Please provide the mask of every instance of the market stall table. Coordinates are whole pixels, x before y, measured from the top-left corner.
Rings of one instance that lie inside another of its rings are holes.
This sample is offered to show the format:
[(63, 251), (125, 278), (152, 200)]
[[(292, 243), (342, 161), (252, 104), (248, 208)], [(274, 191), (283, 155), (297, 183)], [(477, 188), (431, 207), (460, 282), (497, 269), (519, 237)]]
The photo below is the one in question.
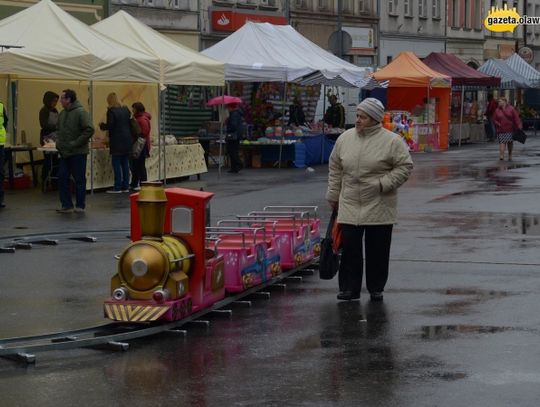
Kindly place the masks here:
[[(295, 167), (302, 168), (306, 166), (327, 163), (335, 142), (329, 135), (323, 134), (314, 134), (303, 136), (288, 136), (284, 137), (282, 147), (281, 160), (292, 162)], [(241, 143), (240, 147), (244, 154), (248, 158), (252, 157), (255, 151), (259, 153), (261, 158), (261, 162), (272, 163), (279, 161), (279, 153), (281, 142), (280, 138), (276, 138), (275, 140), (266, 142), (257, 142)]]
[[(161, 152), (161, 163), (165, 163), (165, 178), (169, 179), (201, 174), (207, 172), (207, 168), (204, 158), (204, 151), (202, 147), (198, 142), (194, 144), (172, 145), (165, 146), (165, 153)], [(108, 149), (93, 149), (93, 165), (87, 164), (87, 189), (98, 189), (111, 187), (114, 183), (114, 179), (112, 167), (111, 156)], [(159, 159), (157, 146), (153, 146), (150, 155), (146, 160), (146, 165), (148, 181), (155, 181), (160, 179), (159, 168)], [(93, 168), (93, 182), (91, 176), (90, 168)]]
[(26, 145), (17, 145), (7, 146), (7, 144), (4, 148), (5, 157), (8, 167), (8, 179), (11, 190), (15, 188), (14, 165), (14, 156), (19, 152), (27, 152), (29, 156), (29, 163), (31, 166), (33, 185), (37, 187), (37, 179), (33, 154), (33, 152), (37, 148)]
[(46, 177), (43, 180), (42, 191), (46, 193), (48, 186), (50, 186), (52, 179), (56, 179), (57, 177), (52, 175), (53, 173), (55, 158), (58, 158), (58, 150), (53, 147), (39, 147), (36, 151), (41, 151), (44, 155), (44, 160), (48, 160), (49, 164), (49, 170)]

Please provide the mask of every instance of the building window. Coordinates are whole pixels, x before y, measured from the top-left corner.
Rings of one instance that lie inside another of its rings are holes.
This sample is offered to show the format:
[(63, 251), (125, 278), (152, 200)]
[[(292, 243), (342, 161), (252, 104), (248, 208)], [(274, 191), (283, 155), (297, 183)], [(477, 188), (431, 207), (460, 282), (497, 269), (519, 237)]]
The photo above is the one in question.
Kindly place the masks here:
[(451, 18), (451, 27), (457, 27), (460, 25), (459, 22), (459, 17), (460, 19), (459, 12), (459, 0), (452, 0), (451, 9), (452, 13)]
[(482, 0), (475, 0), (475, 5), (474, 24), (474, 28), (477, 29), (482, 29), (482, 17), (484, 13), (483, 12), (482, 8), (483, 4), (482, 5)]
[(436, 18), (439, 19), (441, 18), (441, 8), (440, 6), (441, 4), (440, 0), (432, 0), (432, 18)]
[(364, 13), (368, 11), (369, 11), (367, 3), (368, 0), (358, 0), (358, 10), (360, 13)]
[(308, 8), (307, 1), (308, 0), (295, 0), (295, 8), (300, 9), (306, 9)]
[(390, 64), (392, 62), (393, 58), (392, 56), (387, 56), (387, 64)]
[(426, 3), (427, 5), (427, 0), (418, 0), (418, 15), (421, 17), (426, 17), (427, 12), (426, 7), (427, 9)]
[(353, 0), (343, 0), (342, 2), (343, 8), (343, 12), (351, 14), (354, 12), (354, 4)]
[(388, 13), (391, 14), (395, 15), (399, 14), (397, 12), (398, 0), (388, 0)]
[(410, 16), (411, 14), (411, 4), (412, 0), (403, 0), (404, 10), (404, 15), (406, 16)]
[(466, 28), (471, 28), (471, 5), (470, 0), (464, 0), (464, 11), (463, 9), (464, 17), (464, 22), (463, 26)]
[(328, 8), (328, 0), (318, 0), (318, 9), (321, 10), (327, 10)]

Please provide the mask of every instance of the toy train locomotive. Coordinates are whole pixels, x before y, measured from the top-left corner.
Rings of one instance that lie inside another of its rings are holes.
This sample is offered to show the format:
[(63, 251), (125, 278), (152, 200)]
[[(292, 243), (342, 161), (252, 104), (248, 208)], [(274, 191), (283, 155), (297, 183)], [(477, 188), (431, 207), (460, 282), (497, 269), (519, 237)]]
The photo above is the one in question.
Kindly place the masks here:
[(214, 193), (177, 188), (163, 189), (161, 183), (144, 183), (139, 193), (131, 195), (131, 242), (119, 256), (117, 270), (111, 281), (111, 297), (104, 302), (105, 317), (117, 321), (135, 322), (170, 321), (180, 320), (225, 298), (227, 294), (238, 293), (265, 282), (286, 270), (293, 269), (311, 261), (320, 251), (320, 223), (316, 207), (288, 206), (272, 206), (231, 219), (219, 221), (215, 227), (206, 227), (209, 216), (209, 202)]

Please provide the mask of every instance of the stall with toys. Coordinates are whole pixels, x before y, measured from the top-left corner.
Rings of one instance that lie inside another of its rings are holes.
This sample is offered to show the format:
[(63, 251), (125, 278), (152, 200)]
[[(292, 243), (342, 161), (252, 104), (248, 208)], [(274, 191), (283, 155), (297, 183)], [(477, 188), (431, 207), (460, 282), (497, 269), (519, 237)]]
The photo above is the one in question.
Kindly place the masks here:
[(378, 81), (389, 81), (387, 92), (387, 104), (388, 114), (385, 119), (387, 127), (403, 135), (405, 140), (412, 151), (429, 151), (441, 149), (448, 149), (448, 119), (451, 81), (449, 76), (443, 74), (433, 70), (423, 63), (411, 52), (402, 52), (392, 62), (372, 75)]
[(409, 111), (399, 111), (395, 110), (385, 112), (383, 123), (383, 127), (396, 133), (402, 136), (408, 146), (410, 151), (417, 152), (429, 152), (433, 150), (439, 149), (439, 125), (433, 116), (431, 120), (425, 118), (423, 115), (415, 116)]

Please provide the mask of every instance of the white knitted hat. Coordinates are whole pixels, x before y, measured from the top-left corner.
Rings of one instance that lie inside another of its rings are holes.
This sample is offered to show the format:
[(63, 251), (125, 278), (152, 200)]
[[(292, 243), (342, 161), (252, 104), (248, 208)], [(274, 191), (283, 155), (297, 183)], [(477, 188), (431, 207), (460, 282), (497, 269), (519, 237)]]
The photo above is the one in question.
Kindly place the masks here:
[(378, 122), (382, 122), (384, 117), (384, 107), (382, 103), (378, 99), (374, 98), (365, 98), (356, 108), (364, 112), (373, 119)]

